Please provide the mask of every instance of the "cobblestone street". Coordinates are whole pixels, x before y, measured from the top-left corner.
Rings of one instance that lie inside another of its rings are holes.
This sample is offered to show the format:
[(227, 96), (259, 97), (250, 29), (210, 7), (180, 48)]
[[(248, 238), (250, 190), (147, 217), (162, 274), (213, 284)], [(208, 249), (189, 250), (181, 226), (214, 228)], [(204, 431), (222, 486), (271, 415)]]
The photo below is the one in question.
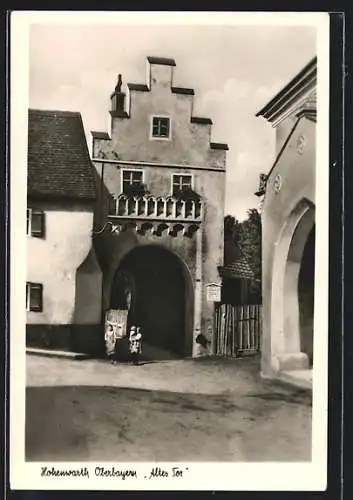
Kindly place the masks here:
[(26, 439), (26, 458), (31, 461), (272, 461), (309, 461), (311, 453), (311, 396), (309, 392), (263, 380), (259, 374), (259, 360), (251, 358), (232, 360), (184, 360), (147, 363), (141, 366), (119, 365), (113, 366), (101, 360), (88, 360), (82, 361), (27, 355)]

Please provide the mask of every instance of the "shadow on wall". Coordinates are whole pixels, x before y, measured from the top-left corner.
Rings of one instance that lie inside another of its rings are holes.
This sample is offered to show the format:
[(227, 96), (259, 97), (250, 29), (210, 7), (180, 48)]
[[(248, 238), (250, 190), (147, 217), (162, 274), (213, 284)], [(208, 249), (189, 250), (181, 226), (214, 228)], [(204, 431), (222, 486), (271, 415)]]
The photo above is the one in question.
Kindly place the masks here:
[(315, 225), (314, 225), (309, 235), (305, 245), (299, 274), (298, 285), (299, 315), (300, 337), (301, 351), (308, 355), (310, 364), (312, 367), (313, 359), (313, 333), (314, 327), (313, 323), (314, 317), (314, 303), (315, 281)]
[(94, 218), (93, 229), (94, 233), (93, 238), (93, 242), (99, 265), (104, 272), (109, 265), (109, 258), (110, 256), (108, 244), (110, 235), (109, 231), (103, 229), (107, 220), (107, 216), (111, 210), (115, 205), (115, 199), (108, 189), (95, 168), (94, 169), (94, 177), (97, 193), (97, 199), (94, 212)]

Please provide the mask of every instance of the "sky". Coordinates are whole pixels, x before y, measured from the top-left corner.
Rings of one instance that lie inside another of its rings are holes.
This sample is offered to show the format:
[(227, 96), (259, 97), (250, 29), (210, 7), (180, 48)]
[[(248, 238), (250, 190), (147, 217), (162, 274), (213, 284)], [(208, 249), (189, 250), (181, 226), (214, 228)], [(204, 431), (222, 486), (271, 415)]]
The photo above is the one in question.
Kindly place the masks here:
[(146, 56), (175, 58), (174, 85), (194, 88), (195, 92), (194, 115), (209, 117), (213, 120), (212, 141), (228, 143), (229, 147), (227, 156), (226, 191), (225, 214), (230, 214), (242, 221), (246, 216), (247, 210), (258, 206), (259, 200), (254, 194), (258, 186), (259, 174), (268, 172), (275, 157), (275, 130), (264, 119), (255, 115), (282, 87), (316, 55), (316, 30), (313, 26), (223, 25), (121, 25), (53, 24), (32, 24), (30, 31), (29, 60), (30, 64), (29, 87), (29, 107), (38, 109), (79, 111), (82, 116), (89, 148), (91, 144), (90, 130), (109, 131), (109, 97), (114, 88), (118, 72), (122, 74), (124, 82), (145, 83), (146, 73)]

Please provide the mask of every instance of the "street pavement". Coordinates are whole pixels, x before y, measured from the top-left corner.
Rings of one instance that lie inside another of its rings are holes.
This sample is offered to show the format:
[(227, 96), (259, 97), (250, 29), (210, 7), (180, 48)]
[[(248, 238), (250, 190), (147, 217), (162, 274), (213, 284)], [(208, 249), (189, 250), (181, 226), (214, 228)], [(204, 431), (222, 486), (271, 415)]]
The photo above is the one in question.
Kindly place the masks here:
[(264, 380), (259, 375), (259, 360), (255, 358), (228, 360), (217, 359), (175, 360), (146, 363), (140, 366), (123, 364), (112, 365), (102, 360), (73, 360), (27, 355), (26, 422), (26, 459), (30, 461), (259, 461), (311, 461), (311, 392), (285, 385)]

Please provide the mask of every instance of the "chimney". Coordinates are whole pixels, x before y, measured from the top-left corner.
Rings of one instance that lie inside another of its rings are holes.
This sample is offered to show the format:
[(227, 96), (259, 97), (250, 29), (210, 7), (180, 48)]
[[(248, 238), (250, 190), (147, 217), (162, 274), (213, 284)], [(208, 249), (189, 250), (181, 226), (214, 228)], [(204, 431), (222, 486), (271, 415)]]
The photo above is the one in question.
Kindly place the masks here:
[(114, 91), (111, 95), (111, 112), (114, 113), (114, 116), (123, 116), (125, 113), (125, 93), (121, 92), (122, 82), (122, 75), (120, 74), (119, 73), (117, 83)]

